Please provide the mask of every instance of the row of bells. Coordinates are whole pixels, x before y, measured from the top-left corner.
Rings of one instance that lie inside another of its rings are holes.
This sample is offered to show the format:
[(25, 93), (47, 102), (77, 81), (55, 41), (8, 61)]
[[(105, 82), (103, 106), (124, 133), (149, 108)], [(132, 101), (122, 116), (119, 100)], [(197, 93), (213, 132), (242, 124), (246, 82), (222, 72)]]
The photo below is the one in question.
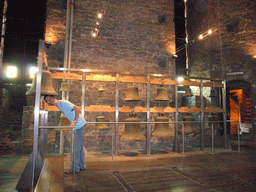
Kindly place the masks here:
[[(42, 70), (41, 87), (41, 95), (58, 95), (56, 91), (54, 90), (52, 82), (52, 74), (47, 70)], [(128, 101), (139, 101), (141, 100), (138, 93), (138, 87), (134, 86), (131, 86), (127, 88), (127, 94), (125, 99), (123, 100)], [(154, 99), (154, 100), (159, 101), (168, 101), (170, 100), (167, 94), (167, 89), (162, 86), (160, 86), (157, 90), (157, 95)], [(34, 95), (36, 91), (36, 78), (33, 78), (32, 85), (30, 89), (26, 92), (26, 95)], [(65, 81), (63, 81), (61, 85), (60, 91), (70, 91), (70, 89), (68, 87), (68, 83)], [(101, 83), (99, 90), (98, 88), (98, 91), (101, 92), (106, 91)]]
[[(127, 119), (124, 121), (126, 122), (124, 131), (120, 138), (120, 141), (127, 141), (131, 142), (142, 141), (146, 141), (146, 137), (143, 135), (141, 126), (140, 122), (142, 121), (138, 118), (137, 118), (135, 113), (131, 113)], [(154, 130), (152, 133), (152, 137), (161, 137), (165, 138), (168, 137), (172, 137), (175, 135), (174, 133), (169, 126), (170, 125), (166, 122), (169, 122), (169, 118), (163, 115), (163, 113), (160, 113), (158, 117), (155, 118), (155, 122), (156, 122)], [(194, 117), (190, 114), (189, 114), (183, 118), (184, 129), (184, 133), (193, 133), (196, 131), (195, 124), (192, 122), (195, 121)], [(104, 116), (97, 116), (96, 118), (96, 122), (97, 122), (94, 128), (97, 129), (107, 129), (109, 128), (107, 124)], [(216, 114), (212, 113), (209, 117), (209, 126), (211, 125), (211, 121), (212, 123), (215, 128), (219, 127), (217, 122), (218, 118)], [(70, 121), (63, 115), (60, 116), (59, 126), (68, 126), (70, 125)], [(182, 131), (181, 129), (180, 132)]]
[[(187, 89), (186, 87), (185, 94), (182, 96), (187, 97), (193, 96), (191, 89), (191, 88), (188, 87)], [(209, 97), (219, 97), (217, 95), (217, 91), (214, 87), (213, 89), (211, 89)]]
[[(47, 70), (42, 70), (41, 87), (41, 95), (57, 95), (57, 92), (54, 90), (52, 82), (52, 74)], [(141, 101), (141, 100), (138, 93), (138, 87), (136, 86), (129, 86), (127, 89), (127, 94), (125, 99), (123, 100), (128, 101)], [(157, 96), (153, 99), (156, 101), (170, 101), (170, 100), (167, 93), (167, 89), (162, 85), (157, 89)], [(34, 95), (36, 91), (36, 77), (33, 79), (31, 88), (27, 91), (26, 95)], [(61, 85), (60, 91), (70, 91), (67, 81), (63, 81)], [(193, 95), (190, 88), (188, 87), (185, 92), (184, 96), (193, 96)], [(217, 94), (216, 89), (212, 89), (210, 93), (209, 97), (217, 97)], [(105, 90), (103, 86), (103, 84), (101, 84), (99, 89), (97, 90), (100, 92), (104, 92)]]

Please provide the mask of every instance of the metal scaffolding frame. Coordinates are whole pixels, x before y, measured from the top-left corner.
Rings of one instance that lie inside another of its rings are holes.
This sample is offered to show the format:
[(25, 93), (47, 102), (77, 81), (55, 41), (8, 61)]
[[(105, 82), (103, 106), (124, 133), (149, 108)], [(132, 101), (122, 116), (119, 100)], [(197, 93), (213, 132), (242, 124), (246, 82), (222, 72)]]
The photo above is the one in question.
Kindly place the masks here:
[[(118, 125), (126, 122), (119, 122), (119, 79), (120, 75), (139, 76), (145, 76), (147, 79), (147, 102), (146, 100), (147, 110), (146, 114), (147, 118), (147, 122), (135, 122), (138, 123), (142, 123), (147, 124), (147, 138), (146, 142), (147, 150), (147, 154), (150, 158), (151, 154), (150, 142), (151, 136), (151, 124), (162, 123), (164, 122), (150, 122), (150, 78), (152, 77), (171, 78), (175, 79), (175, 121), (165, 122), (168, 123), (175, 123), (175, 138), (173, 144), (172, 152), (180, 152), (180, 148), (178, 138), (178, 123), (183, 123), (182, 121), (178, 121), (178, 80), (176, 76), (156, 74), (135, 74), (124, 72), (119, 72), (103, 70), (82, 69), (60, 68), (49, 68), (50, 70), (68, 72), (72, 71), (75, 72), (82, 72), (82, 93), (81, 112), (84, 116), (85, 109), (85, 105), (84, 98), (85, 100), (86, 76), (88, 74), (94, 73), (103, 74), (115, 74), (116, 80), (115, 107), (115, 122), (107, 122), (115, 124), (115, 130), (112, 129), (112, 160), (113, 158), (113, 154), (118, 155)], [(35, 99), (34, 120), (34, 138), (33, 145), (32, 162), (31, 160), (33, 170), (31, 174), (30, 181), (27, 180), (25, 181), (21, 178), (16, 188), (18, 188), (31, 187), (32, 191), (38, 178), (34, 178), (39, 176), (34, 173), (40, 172), (42, 167), (41, 160), (44, 155), (45, 147), (40, 148), (41, 155), (38, 151), (38, 143), (39, 129), (41, 129), (40, 136), (40, 141), (45, 144), (47, 133), (46, 129), (51, 128), (70, 128), (73, 130), (72, 137), (72, 158), (74, 158), (74, 145), (75, 141), (74, 132), (74, 127), (52, 126), (47, 126), (48, 116), (48, 111), (40, 111), (41, 81), (43, 61), (44, 45), (44, 41), (40, 40), (39, 44), (38, 59), (38, 70), (36, 82), (36, 95)], [(204, 148), (203, 136), (204, 122), (204, 115), (203, 96), (202, 91), (203, 85), (202, 81), (204, 80), (223, 81), (219, 79), (204, 78), (192, 77), (185, 77), (187, 78), (200, 80), (201, 84), (200, 88), (201, 108), (200, 116), (201, 138), (201, 150), (205, 149)], [(226, 110), (225, 98), (226, 88), (224, 80), (223, 94), (224, 122), (224, 136), (225, 144), (224, 148), (227, 149), (227, 127)], [(184, 155), (184, 126), (182, 126), (183, 150)], [(41, 114), (41, 126), (39, 126), (39, 118)], [(88, 124), (93, 123), (101, 123), (99, 122), (87, 122)], [(212, 149), (213, 147), (213, 136), (212, 139)], [(26, 167), (24, 172), (27, 172)], [(37, 164), (41, 164), (38, 167)]]

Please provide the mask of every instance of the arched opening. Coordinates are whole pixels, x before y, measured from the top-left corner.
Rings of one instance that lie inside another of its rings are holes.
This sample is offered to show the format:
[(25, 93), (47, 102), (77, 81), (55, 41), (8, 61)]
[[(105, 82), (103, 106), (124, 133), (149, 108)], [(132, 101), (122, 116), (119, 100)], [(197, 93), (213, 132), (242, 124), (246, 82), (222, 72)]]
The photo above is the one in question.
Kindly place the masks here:
[[(246, 133), (250, 133), (250, 130), (252, 118), (251, 113), (252, 115), (251, 102), (251, 87), (250, 83), (247, 82), (242, 80), (232, 80), (227, 82), (226, 98), (227, 110), (227, 119), (229, 120), (238, 121), (241, 125), (242, 130), (239, 131)], [(232, 123), (228, 123), (227, 130), (227, 134), (238, 134), (238, 123), (234, 122), (230, 122)]]

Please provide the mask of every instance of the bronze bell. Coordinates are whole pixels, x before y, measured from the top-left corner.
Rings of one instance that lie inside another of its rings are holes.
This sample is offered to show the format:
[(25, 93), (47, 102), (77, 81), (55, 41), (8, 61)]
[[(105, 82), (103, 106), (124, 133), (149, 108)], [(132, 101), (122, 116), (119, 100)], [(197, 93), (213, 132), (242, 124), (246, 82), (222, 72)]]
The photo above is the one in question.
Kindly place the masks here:
[(127, 89), (127, 94), (125, 99), (123, 100), (128, 101), (141, 101), (141, 100), (138, 93), (138, 87), (136, 86), (129, 86)]
[(162, 84), (157, 90), (157, 95), (154, 99), (154, 100), (159, 101), (169, 101), (170, 100), (167, 94), (167, 90)]
[(191, 88), (188, 87), (188, 89), (187, 87), (184, 95), (186, 97), (193, 96), (192, 91), (191, 93)]
[[(54, 90), (52, 82), (52, 74), (47, 70), (42, 70), (41, 83), (41, 95), (58, 95), (56, 91)], [(37, 78), (36, 74), (35, 77), (33, 79), (31, 88), (26, 92), (26, 95), (34, 95), (36, 91), (36, 76)]]
[[(192, 122), (188, 122), (189, 121), (195, 121), (194, 117), (190, 114), (189, 114), (183, 118), (184, 126), (184, 133), (191, 133), (195, 132), (195, 124)], [(182, 132), (182, 129), (180, 129), (180, 132)], [(187, 123), (186, 122), (187, 120)]]
[[(94, 128), (99, 129), (108, 129), (109, 128), (107, 124), (105, 123), (96, 123)], [(96, 122), (106, 122), (105, 119), (105, 117), (103, 116), (97, 116), (96, 118)]]
[[(70, 126), (71, 123), (65, 115), (61, 115), (60, 118), (58, 126)], [(65, 129), (63, 128), (59, 128), (61, 129), (55, 129), (58, 130), (71, 130), (69, 128)]]
[[(152, 137), (169, 137), (174, 136), (174, 132), (172, 131), (171, 130), (168, 123), (156, 123), (155, 126), (155, 128), (153, 132), (152, 133)], [(159, 117), (157, 117), (155, 118), (155, 122), (169, 122), (169, 118), (163, 115), (165, 114), (161, 113), (160, 112)]]
[[(128, 122), (125, 124), (125, 128), (123, 133), (121, 137), (120, 136), (120, 141), (128, 141), (130, 142), (135, 141), (133, 142), (140, 141), (145, 141), (146, 139), (146, 138), (143, 134), (141, 130), (141, 124), (139, 123), (134, 123), (137, 122), (141, 122), (139, 118), (137, 118), (135, 113), (132, 113), (128, 116), (131, 116), (124, 121)], [(131, 122), (133, 123), (128, 123)]]
[(211, 128), (213, 123), (213, 128), (216, 130), (219, 130), (220, 126), (219, 128), (219, 122), (218, 124), (219, 119), (217, 115), (215, 113), (211, 113), (208, 118), (209, 124), (209, 128), (210, 126)]
[(103, 84), (100, 84), (100, 88), (99, 86), (98, 92), (104, 92), (105, 90)]
[(59, 91), (70, 91), (69, 86), (68, 88), (68, 83), (65, 81), (64, 80), (61, 84), (61, 87)]
[(217, 97), (217, 93), (216, 89), (212, 88), (214, 89), (211, 89), (209, 97)]

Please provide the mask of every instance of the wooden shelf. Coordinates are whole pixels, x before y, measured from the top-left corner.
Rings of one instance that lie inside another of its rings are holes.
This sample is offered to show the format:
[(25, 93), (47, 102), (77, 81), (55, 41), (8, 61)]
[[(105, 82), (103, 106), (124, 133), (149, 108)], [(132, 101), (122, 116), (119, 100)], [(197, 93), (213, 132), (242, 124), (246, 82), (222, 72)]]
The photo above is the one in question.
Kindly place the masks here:
[[(82, 80), (82, 75), (78, 75), (77, 73), (70, 73), (54, 72), (56, 73), (52, 73), (52, 79), (57, 79), (76, 80)], [(88, 74), (87, 76), (86, 74), (86, 81), (102, 81), (115, 82), (117, 78), (110, 75), (89, 74)], [(123, 76), (119, 77), (119, 81), (125, 83), (138, 83), (145, 84), (147, 83), (147, 79), (148, 78), (144, 77)], [(170, 79), (166, 78), (162, 80), (161, 78), (152, 78), (151, 76), (150, 80), (150, 84), (159, 84), (159, 85), (163, 83), (166, 85), (175, 85), (175, 80)], [(201, 83), (197, 81), (185, 80), (183, 81), (178, 83), (178, 85), (191, 86), (201, 86)], [(205, 87), (224, 87), (224, 85), (220, 82), (206, 82), (202, 84)]]
[[(91, 105), (89, 106), (85, 106), (85, 112), (115, 112), (115, 107), (111, 107), (110, 105)], [(176, 112), (176, 109), (171, 107), (166, 107), (165, 106), (164, 111), (162, 107), (152, 107), (154, 108), (150, 108), (150, 113), (158, 113), (162, 112), (167, 113), (172, 113)], [(196, 107), (180, 107), (182, 108), (178, 108), (178, 112), (183, 113), (200, 113), (201, 111), (201, 109)], [(51, 111), (59, 111), (59, 110), (56, 106), (52, 106), (48, 105), (43, 102), (45, 104), (41, 105), (41, 107), (42, 110)], [(204, 112), (213, 112), (220, 113), (224, 112), (224, 109), (222, 108), (206, 108), (205, 107)], [(133, 110), (137, 113), (145, 113), (147, 112), (147, 108), (140, 106), (135, 106)], [(119, 112), (132, 112), (132, 108), (129, 106), (122, 106), (124, 107), (119, 107)], [(79, 107), (80, 109), (81, 111), (81, 107)]]

